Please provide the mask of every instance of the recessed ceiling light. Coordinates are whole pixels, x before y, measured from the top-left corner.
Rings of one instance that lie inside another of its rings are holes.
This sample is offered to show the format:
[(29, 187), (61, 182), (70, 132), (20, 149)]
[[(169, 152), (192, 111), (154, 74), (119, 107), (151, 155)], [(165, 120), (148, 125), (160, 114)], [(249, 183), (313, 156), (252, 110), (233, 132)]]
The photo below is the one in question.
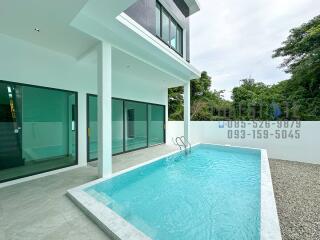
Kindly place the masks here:
[(36, 27), (33, 29), (37, 32), (40, 32), (40, 29)]

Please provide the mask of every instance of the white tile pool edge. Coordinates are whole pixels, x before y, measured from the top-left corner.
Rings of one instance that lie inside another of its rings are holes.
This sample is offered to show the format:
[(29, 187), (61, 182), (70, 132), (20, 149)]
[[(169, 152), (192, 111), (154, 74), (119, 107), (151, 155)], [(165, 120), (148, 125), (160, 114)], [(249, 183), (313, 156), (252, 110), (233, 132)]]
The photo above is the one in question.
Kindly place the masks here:
[[(88, 216), (105, 232), (113, 239), (126, 240), (149, 240), (151, 239), (120, 216), (109, 208), (84, 191), (84, 189), (96, 184), (146, 165), (147, 165), (174, 154), (180, 152), (180, 150), (161, 156), (146, 162), (113, 174), (107, 178), (102, 178), (85, 184), (72, 189), (68, 190), (67, 195), (84, 213)], [(265, 149), (260, 149), (254, 148), (225, 145), (206, 143), (201, 144), (222, 146), (240, 148), (261, 150), (261, 227), (260, 234), (261, 240), (281, 240), (281, 234), (273, 188), (267, 152)], [(198, 144), (194, 144), (193, 146), (200, 145)]]
[[(67, 196), (89, 217), (105, 232), (113, 239), (122, 240), (151, 240), (151, 239), (120, 216), (102, 203), (98, 201), (93, 197), (84, 191), (84, 189), (117, 176), (141, 167), (152, 163), (185, 150), (177, 150), (137, 165), (113, 174), (109, 177), (105, 178), (101, 178), (93, 181), (71, 189), (67, 191)], [(193, 146), (200, 145), (198, 144), (194, 144)]]
[(137, 239), (138, 240), (150, 240), (150, 238), (130, 224), (117, 214), (102, 203), (98, 201), (85, 192), (80, 190), (69, 190), (68, 195), (79, 208), (99, 226), (107, 235), (113, 239), (117, 239), (122, 240), (126, 239), (131, 240)]
[(266, 149), (261, 149), (261, 215), (260, 236), (261, 240), (280, 240), (282, 239), (276, 204), (274, 194), (269, 162)]

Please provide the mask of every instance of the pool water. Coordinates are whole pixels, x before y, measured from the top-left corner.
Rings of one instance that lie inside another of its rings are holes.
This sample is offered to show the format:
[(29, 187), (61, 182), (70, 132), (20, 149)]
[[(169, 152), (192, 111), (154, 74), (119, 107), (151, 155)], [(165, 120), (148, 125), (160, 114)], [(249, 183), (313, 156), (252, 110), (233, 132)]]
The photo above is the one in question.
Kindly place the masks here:
[(103, 199), (106, 206), (110, 208), (138, 229), (153, 239), (172, 240), (238, 239), (260, 239), (260, 173), (261, 155), (260, 150), (238, 148), (201, 144), (192, 148), (191, 154), (185, 156), (184, 152), (175, 154), (121, 175), (87, 188), (85, 191), (99, 200)]

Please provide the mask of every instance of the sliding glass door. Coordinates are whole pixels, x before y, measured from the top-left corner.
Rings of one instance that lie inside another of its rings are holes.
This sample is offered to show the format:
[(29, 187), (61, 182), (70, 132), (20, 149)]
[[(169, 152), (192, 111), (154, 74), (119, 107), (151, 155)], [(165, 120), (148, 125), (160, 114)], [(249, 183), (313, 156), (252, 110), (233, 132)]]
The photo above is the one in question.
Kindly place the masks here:
[(87, 146), (88, 161), (90, 161), (97, 160), (98, 154), (98, 143), (97, 120), (98, 116), (97, 105), (97, 96), (88, 94), (87, 97), (87, 140), (88, 148)]
[(124, 146), (124, 119), (124, 101), (119, 99), (113, 99), (112, 102), (112, 152), (113, 154), (117, 154), (123, 152)]
[[(147, 147), (165, 143), (165, 107), (166, 106), (128, 100), (113, 98), (112, 101), (112, 154), (114, 155)], [(88, 108), (88, 161), (97, 160), (97, 96), (95, 95), (88, 95), (88, 102), (87, 100)]]
[(129, 151), (137, 149), (146, 147), (148, 146), (147, 137), (147, 104), (138, 102), (129, 101), (125, 101), (125, 151)]
[[(21, 143), (22, 139), (22, 130), (21, 111), (22, 107), (21, 100), (21, 87), (8, 83), (0, 83), (0, 174), (1, 170), (10, 169), (16, 167), (23, 166), (24, 162), (22, 156), (22, 147)], [(1, 182), (1, 176), (0, 179)]]
[(72, 92), (46, 88), (0, 81), (0, 168), (0, 182), (6, 181), (40, 173), (73, 165), (77, 164), (77, 94)]
[(148, 127), (149, 131), (148, 132), (148, 136), (149, 146), (161, 144), (165, 142), (165, 107), (161, 105), (157, 105), (149, 104), (148, 107)]

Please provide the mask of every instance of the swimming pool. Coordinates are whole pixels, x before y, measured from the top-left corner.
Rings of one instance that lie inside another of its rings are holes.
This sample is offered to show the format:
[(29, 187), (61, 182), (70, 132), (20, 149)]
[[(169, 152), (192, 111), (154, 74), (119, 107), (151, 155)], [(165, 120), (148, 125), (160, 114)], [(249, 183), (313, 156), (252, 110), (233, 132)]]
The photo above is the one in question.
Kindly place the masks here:
[[(237, 148), (206, 144), (201, 144), (192, 148), (191, 153), (187, 155), (183, 152), (178, 152), (122, 174), (81, 187), (81, 197), (73, 191), (73, 197), (78, 200), (86, 197), (82, 207), (95, 205), (94, 210), (86, 209), (93, 215), (97, 215), (91, 212), (100, 212), (101, 218), (106, 218), (105, 214), (113, 216), (107, 220), (108, 224), (104, 224), (108, 232), (121, 239), (126, 239), (133, 234), (138, 234), (131, 239), (154, 239), (158, 240), (191, 239), (260, 239), (261, 233), (261, 191), (262, 181), (261, 160), (262, 152), (258, 149)], [(109, 225), (120, 220), (127, 225), (125, 227)], [(127, 237), (120, 237), (120, 232), (127, 232)], [(102, 215), (101, 208), (106, 211)]]

